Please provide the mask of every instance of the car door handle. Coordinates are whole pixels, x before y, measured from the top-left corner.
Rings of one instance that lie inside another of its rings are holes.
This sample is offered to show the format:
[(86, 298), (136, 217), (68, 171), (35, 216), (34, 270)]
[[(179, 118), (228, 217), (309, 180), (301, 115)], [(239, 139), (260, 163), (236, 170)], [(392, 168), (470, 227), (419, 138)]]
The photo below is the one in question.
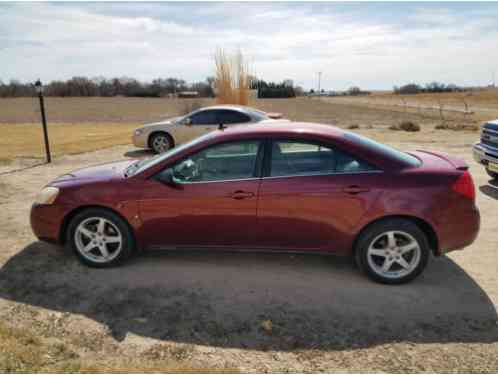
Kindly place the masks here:
[(243, 191), (236, 191), (230, 194), (230, 196), (231, 198), (239, 200), (253, 197), (255, 193)]
[(355, 185), (350, 186), (346, 187), (342, 190), (346, 193), (351, 194), (358, 194), (363, 192), (367, 192), (371, 189), (363, 187), (362, 187)]

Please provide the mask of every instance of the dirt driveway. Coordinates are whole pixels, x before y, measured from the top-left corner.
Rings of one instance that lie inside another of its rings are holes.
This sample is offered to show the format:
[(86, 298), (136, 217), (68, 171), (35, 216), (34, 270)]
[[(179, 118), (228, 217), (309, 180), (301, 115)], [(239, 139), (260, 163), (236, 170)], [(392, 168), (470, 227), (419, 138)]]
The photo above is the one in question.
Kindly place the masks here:
[[(189, 360), (207, 364), (237, 367), (242, 371), (427, 371), (498, 371), (498, 333), (496, 308), (498, 304), (498, 187), (492, 185), (481, 167), (473, 162), (468, 144), (450, 145), (442, 141), (429, 147), (463, 156), (471, 166), (477, 189), (482, 225), (480, 236), (470, 248), (431, 261), (424, 275), (411, 284), (400, 286), (386, 286), (372, 283), (354, 269), (349, 260), (334, 257), (219, 253), (147, 253), (118, 268), (105, 270), (90, 269), (80, 265), (73, 257), (55, 246), (35, 241), (29, 226), (29, 207), (36, 193), (47, 181), (76, 168), (129, 156), (144, 155), (124, 146), (59, 159), (49, 166), (41, 166), (0, 176), (0, 319), (9, 324), (32, 329), (46, 339), (63, 341), (81, 358), (126, 358), (132, 356), (151, 356), (158, 344), (167, 344)], [(421, 148), (414, 142), (390, 143), (401, 148)]]

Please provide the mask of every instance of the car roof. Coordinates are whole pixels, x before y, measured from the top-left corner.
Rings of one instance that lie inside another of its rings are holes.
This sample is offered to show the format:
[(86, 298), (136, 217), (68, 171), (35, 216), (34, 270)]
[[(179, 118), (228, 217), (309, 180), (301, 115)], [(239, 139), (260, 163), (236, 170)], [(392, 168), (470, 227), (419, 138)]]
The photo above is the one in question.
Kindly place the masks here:
[(246, 112), (247, 111), (251, 111), (264, 112), (255, 108), (247, 106), (231, 104), (224, 104), (222, 105), (215, 105), (203, 107), (198, 109), (198, 111), (209, 110), (224, 109), (237, 110)]
[(292, 136), (300, 136), (305, 135), (323, 137), (340, 137), (346, 133), (345, 131), (332, 125), (306, 122), (298, 122), (282, 121), (274, 120), (276, 121), (242, 125), (230, 126), (218, 131), (212, 135), (216, 138), (221, 137), (231, 138), (241, 136), (247, 137), (254, 136)]

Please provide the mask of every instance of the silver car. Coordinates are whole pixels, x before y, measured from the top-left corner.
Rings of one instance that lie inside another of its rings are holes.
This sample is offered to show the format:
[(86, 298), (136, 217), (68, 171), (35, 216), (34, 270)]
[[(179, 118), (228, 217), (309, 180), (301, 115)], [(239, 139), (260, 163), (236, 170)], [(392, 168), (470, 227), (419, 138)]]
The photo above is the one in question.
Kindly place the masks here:
[(194, 111), (186, 115), (172, 118), (159, 122), (145, 125), (135, 130), (133, 134), (132, 141), (135, 146), (140, 148), (151, 149), (156, 153), (162, 153), (177, 145), (185, 142), (218, 128), (221, 124), (225, 126), (265, 122), (282, 121), (287, 121), (281, 119), (281, 114), (273, 113), (268, 113), (252, 108), (244, 106), (226, 105), (218, 105), (202, 108)]

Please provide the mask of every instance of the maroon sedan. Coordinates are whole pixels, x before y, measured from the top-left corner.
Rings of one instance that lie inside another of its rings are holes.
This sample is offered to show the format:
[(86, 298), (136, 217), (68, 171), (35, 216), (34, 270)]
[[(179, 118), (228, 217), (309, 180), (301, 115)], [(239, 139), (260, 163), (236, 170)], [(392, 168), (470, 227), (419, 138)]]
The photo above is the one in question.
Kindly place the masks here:
[(464, 161), (446, 154), (424, 151), (404, 153), (355, 134), (327, 125), (285, 122), (280, 124), (243, 126), (215, 131), (153, 158), (139, 161), (123, 161), (81, 169), (59, 177), (42, 190), (31, 210), (31, 224), (37, 238), (68, 245), (86, 265), (100, 267), (115, 265), (141, 249), (237, 249), (354, 255), (359, 267), (372, 279), (386, 283), (401, 283), (415, 278), (426, 267), (430, 254), (438, 255), (470, 245), (477, 236), (480, 223), (472, 178)]

